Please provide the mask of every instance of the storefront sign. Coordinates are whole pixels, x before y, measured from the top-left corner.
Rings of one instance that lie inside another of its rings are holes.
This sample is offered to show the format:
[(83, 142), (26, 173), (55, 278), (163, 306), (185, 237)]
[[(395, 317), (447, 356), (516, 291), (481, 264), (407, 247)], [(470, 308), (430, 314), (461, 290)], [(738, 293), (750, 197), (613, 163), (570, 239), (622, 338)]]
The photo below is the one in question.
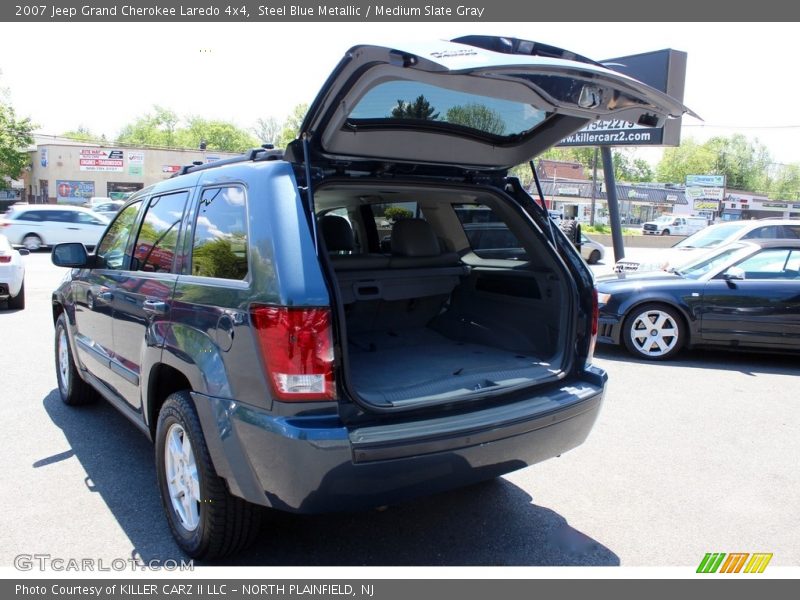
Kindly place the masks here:
[(127, 155), (128, 165), (128, 172), (130, 175), (143, 176), (144, 154), (143, 152), (128, 151)]
[(93, 171), (120, 172), (124, 172), (124, 155), (122, 150), (88, 149), (80, 149), (80, 156), (79, 163), (81, 171)]
[(686, 175), (686, 187), (724, 187), (725, 182), (724, 180), (724, 176), (720, 175)]
[(694, 210), (710, 210), (715, 211), (719, 210), (719, 201), (714, 200), (702, 199), (694, 199), (693, 204)]
[(89, 200), (93, 196), (95, 196), (95, 181), (90, 181), (56, 180), (57, 203), (82, 203)]

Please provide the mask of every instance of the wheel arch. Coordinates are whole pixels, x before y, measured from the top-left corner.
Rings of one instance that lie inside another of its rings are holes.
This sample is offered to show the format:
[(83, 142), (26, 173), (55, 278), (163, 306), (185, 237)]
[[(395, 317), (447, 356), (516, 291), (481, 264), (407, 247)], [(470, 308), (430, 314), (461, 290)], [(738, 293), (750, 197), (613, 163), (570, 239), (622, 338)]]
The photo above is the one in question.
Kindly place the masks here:
[(640, 298), (626, 307), (621, 320), (620, 339), (620, 343), (623, 343), (622, 338), (625, 334), (625, 326), (635, 310), (646, 305), (659, 305), (666, 306), (675, 310), (680, 318), (685, 329), (686, 337), (682, 345), (683, 349), (691, 347), (695, 331), (693, 327), (695, 320), (690, 317), (686, 308), (677, 303), (671, 297), (657, 296)]
[(191, 392), (193, 389), (188, 378), (179, 370), (169, 365), (163, 363), (159, 363), (152, 366), (148, 380), (146, 395), (146, 412), (147, 424), (152, 439), (154, 439), (160, 410), (167, 398), (173, 393), (185, 390)]

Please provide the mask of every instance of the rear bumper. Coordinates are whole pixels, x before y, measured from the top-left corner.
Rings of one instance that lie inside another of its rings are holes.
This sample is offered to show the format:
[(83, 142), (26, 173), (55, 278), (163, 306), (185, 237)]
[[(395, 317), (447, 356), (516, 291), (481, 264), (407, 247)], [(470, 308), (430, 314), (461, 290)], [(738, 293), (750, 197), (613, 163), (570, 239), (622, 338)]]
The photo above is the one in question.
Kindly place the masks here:
[(362, 509), (401, 501), (488, 479), (554, 457), (581, 444), (587, 437), (599, 413), (605, 389), (606, 373), (592, 367), (586, 378), (513, 403), (457, 415), (368, 427), (348, 428), (336, 417), (274, 417), (265, 411), (200, 394), (193, 394), (212, 458), (218, 473), (226, 479), (232, 493), (252, 502), (292, 512), (309, 513)]

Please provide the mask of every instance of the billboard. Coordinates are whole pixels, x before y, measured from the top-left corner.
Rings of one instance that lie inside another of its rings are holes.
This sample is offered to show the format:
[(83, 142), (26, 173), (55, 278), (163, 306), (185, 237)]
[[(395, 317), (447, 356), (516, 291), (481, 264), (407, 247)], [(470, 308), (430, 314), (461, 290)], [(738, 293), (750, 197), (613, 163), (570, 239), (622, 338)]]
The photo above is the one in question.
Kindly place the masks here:
[(93, 171), (120, 172), (124, 172), (124, 155), (122, 150), (109, 150), (94, 148), (81, 148), (79, 155), (79, 166), (81, 171)]
[(60, 180), (56, 180), (56, 195), (58, 203), (82, 204), (95, 195), (95, 181)]
[[(678, 146), (680, 142), (680, 133), (682, 118), (667, 120), (663, 127), (649, 127), (617, 119), (595, 121), (562, 141), (557, 146)], [(683, 101), (686, 71), (687, 53), (670, 49), (609, 59), (601, 61), (604, 66), (639, 80), (665, 93), (678, 100)]]
[(725, 187), (725, 177), (721, 175), (687, 175), (686, 180), (685, 195), (690, 201), (694, 209), (698, 211), (719, 211), (724, 195)]

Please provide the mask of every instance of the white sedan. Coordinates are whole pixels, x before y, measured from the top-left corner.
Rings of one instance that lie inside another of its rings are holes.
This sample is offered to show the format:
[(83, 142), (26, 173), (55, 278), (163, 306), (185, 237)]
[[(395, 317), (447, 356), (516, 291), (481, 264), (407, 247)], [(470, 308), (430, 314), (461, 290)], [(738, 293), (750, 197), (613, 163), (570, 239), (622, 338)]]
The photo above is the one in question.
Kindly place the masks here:
[(22, 254), (28, 254), (28, 250), (15, 250), (4, 235), (0, 235), (0, 302), (7, 301), (9, 309), (23, 309), (25, 305), (25, 295), (24, 282), (25, 268), (22, 258)]
[(604, 258), (605, 249), (603, 245), (593, 240), (584, 234), (582, 232), (581, 237), (581, 254), (588, 264), (595, 264)]

